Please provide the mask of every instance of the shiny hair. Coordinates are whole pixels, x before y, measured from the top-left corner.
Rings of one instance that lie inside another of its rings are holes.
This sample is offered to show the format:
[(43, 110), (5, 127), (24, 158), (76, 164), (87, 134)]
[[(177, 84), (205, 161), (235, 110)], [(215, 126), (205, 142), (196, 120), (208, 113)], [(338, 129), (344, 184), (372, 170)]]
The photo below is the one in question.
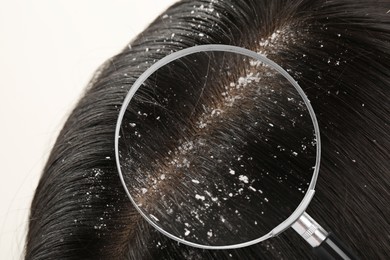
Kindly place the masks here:
[[(313, 257), (310, 247), (291, 229), (277, 237), (252, 246), (233, 250), (203, 250), (180, 244), (159, 233), (141, 217), (130, 202), (120, 182), (115, 162), (114, 133), (119, 110), (128, 91), (135, 81), (151, 64), (171, 53), (195, 45), (216, 43), (240, 46), (266, 55), (288, 71), (299, 83), (309, 98), (318, 118), (322, 141), (322, 163), (315, 196), (308, 209), (309, 213), (320, 223), (334, 232), (363, 259), (386, 259), (390, 250), (389, 198), (390, 186), (390, 126), (390, 90), (390, 5), (388, 1), (355, 1), (349, 0), (321, 1), (303, 0), (299, 1), (211, 0), (186, 0), (176, 3), (160, 16), (126, 48), (99, 68), (59, 135), (44, 169), (31, 206), (25, 255), (26, 259), (268, 259), (301, 259)], [(205, 167), (189, 167), (189, 172), (195, 176), (227, 169), (210, 160), (209, 151), (225, 159), (238, 154), (257, 154), (251, 161), (243, 160), (248, 170), (255, 171), (259, 161), (269, 158), (260, 150), (268, 145), (266, 141), (256, 145), (239, 147), (230, 136), (237, 135), (242, 143), (252, 140), (257, 128), (251, 126), (257, 116), (252, 107), (260, 104), (269, 106), (269, 119), (277, 122), (282, 115), (273, 112), (276, 108), (251, 92), (244, 92), (239, 94), (245, 105), (234, 105), (223, 121), (212, 121), (208, 127), (218, 128), (218, 134), (203, 134), (204, 146), (187, 152), (188, 160), (195, 164), (205, 163)], [(200, 138), (190, 131), (184, 135), (178, 130), (184, 125), (175, 124), (167, 130), (155, 129), (134, 112), (130, 120), (145, 129), (152, 129), (155, 139), (143, 139), (139, 146), (133, 145), (129, 153), (140, 167), (136, 169), (139, 173), (168, 168), (168, 150), (180, 149), (177, 140)], [(165, 97), (181, 99), (184, 103), (193, 104), (197, 102), (178, 87), (172, 91), (160, 86), (158, 94)], [(202, 86), (180, 74), (165, 79), (173, 85), (177, 79), (200, 91)], [(146, 88), (135, 99), (135, 103), (143, 101), (155, 101), (156, 97)], [(209, 94), (200, 102), (210, 106), (223, 101)], [(167, 104), (170, 116), (179, 117), (182, 112), (179, 107)], [(233, 151), (213, 146), (217, 139), (233, 147)], [(211, 83), (210, 93), (220, 93), (221, 85)], [(294, 200), (294, 195), (280, 194), (280, 200)], [(235, 119), (246, 118), (247, 125), (236, 124)], [(268, 78), (269, 84), (281, 84), (276, 78)], [(229, 75), (223, 75), (220, 82), (229, 82)], [(270, 135), (270, 142), (279, 135), (275, 132)], [(194, 128), (189, 121), (184, 127)], [(272, 162), (271, 168), (282, 167)], [(283, 92), (279, 98), (287, 98)]]

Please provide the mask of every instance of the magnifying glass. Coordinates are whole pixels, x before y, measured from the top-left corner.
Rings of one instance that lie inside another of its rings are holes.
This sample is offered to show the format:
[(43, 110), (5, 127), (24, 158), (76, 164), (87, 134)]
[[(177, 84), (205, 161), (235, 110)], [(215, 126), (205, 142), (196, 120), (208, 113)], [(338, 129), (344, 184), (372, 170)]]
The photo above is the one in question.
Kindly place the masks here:
[(321, 149), (319, 128), (313, 108), (302, 89), (289, 73), (274, 62), (262, 55), (240, 47), (225, 45), (200, 45), (172, 53), (154, 64), (138, 78), (128, 93), (120, 111), (115, 133), (116, 160), (120, 178), (127, 194), (136, 209), (152, 226), (165, 235), (183, 244), (205, 249), (230, 249), (248, 246), (278, 235), (289, 227), (297, 231), (315, 250), (318, 255), (326, 259), (356, 259), (334, 235), (328, 233), (305, 212), (313, 196), (320, 165)]

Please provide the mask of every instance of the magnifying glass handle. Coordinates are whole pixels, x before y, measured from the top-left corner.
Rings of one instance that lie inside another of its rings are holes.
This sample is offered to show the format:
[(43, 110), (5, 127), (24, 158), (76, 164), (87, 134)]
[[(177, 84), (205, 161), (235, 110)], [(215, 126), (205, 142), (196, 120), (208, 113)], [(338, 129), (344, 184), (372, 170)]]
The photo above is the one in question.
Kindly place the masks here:
[(334, 234), (330, 233), (329, 233), (325, 240), (318, 246), (313, 248), (314, 253), (320, 258), (318, 259), (326, 259), (345, 260), (349, 259), (353, 260), (358, 259), (357, 257), (352, 254), (349, 250)]
[(291, 227), (306, 240), (313, 248), (314, 253), (321, 259), (328, 260), (358, 260), (358, 258), (337, 238), (334, 234), (326, 232), (318, 223), (305, 212), (301, 216)]

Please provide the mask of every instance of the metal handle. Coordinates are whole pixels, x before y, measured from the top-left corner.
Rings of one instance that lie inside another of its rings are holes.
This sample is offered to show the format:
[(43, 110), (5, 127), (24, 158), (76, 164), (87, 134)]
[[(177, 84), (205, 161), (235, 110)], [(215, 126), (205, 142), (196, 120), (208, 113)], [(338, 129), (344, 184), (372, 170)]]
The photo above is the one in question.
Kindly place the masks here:
[(292, 226), (293, 229), (310, 244), (313, 248), (314, 253), (321, 259), (332, 260), (356, 260), (358, 259), (336, 236), (331, 233), (326, 232), (318, 223), (305, 212), (301, 216)]

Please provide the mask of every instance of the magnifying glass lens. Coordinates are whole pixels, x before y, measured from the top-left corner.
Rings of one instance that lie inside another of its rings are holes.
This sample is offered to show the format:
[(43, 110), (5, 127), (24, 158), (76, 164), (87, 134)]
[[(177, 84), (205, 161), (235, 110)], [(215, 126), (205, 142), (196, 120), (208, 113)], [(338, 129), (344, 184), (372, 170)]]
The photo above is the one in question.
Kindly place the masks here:
[(157, 69), (134, 88), (138, 88), (126, 102), (118, 136), (118, 146), (120, 170), (129, 196), (135, 206), (145, 219), (163, 233), (177, 240), (212, 247), (235, 245), (249, 242), (264, 236), (289, 217), (302, 201), (311, 182), (316, 164), (316, 138), (314, 128), (305, 97), (276, 69), (263, 61), (246, 55), (223, 51), (201, 51), (175, 59)]

